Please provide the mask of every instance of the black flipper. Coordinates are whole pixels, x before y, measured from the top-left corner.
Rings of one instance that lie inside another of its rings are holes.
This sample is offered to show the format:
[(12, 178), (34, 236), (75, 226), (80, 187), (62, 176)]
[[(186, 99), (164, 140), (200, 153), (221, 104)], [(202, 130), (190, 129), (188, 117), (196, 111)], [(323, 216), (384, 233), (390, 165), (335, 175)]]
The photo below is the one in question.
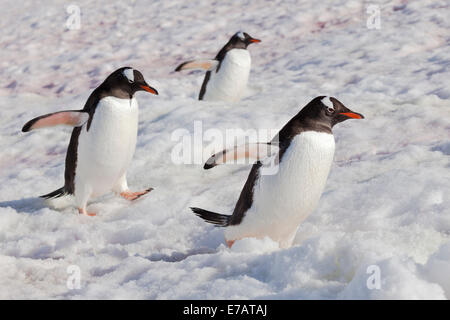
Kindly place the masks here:
[(191, 209), (196, 215), (204, 220), (209, 223), (215, 224), (216, 226), (225, 227), (229, 225), (231, 217), (230, 215), (225, 215), (216, 213), (199, 208), (193, 207), (191, 207)]
[(53, 198), (57, 198), (65, 195), (68, 194), (65, 190), (65, 188), (63, 187), (60, 188), (50, 193), (40, 196), (42, 198), (49, 199)]

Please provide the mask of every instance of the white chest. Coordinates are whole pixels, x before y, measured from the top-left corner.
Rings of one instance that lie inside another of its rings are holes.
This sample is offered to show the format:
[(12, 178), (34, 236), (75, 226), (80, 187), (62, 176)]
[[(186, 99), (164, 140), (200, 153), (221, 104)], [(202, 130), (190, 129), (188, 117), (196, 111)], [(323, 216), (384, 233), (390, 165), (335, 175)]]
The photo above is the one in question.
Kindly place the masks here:
[(289, 246), (300, 223), (307, 218), (317, 205), (326, 183), (333, 159), (335, 147), (335, 142), (332, 134), (310, 131), (302, 133), (294, 138), (285, 153), (279, 166), (278, 174), (272, 175), (262, 175), (254, 188), (253, 206), (246, 214), (240, 226), (240, 230), (233, 231), (240, 233), (249, 233), (256, 237), (268, 235), (275, 241), (279, 241), (281, 246)]
[(105, 191), (100, 189), (109, 189), (126, 170), (133, 156), (136, 144), (138, 124), (138, 104), (136, 99), (121, 99), (113, 97), (107, 97), (102, 99), (96, 109), (89, 131), (87, 131), (87, 125), (83, 126), (79, 139), (78, 148), (78, 157), (76, 175), (79, 181), (82, 180), (91, 184), (98, 192)]
[(232, 102), (238, 101), (244, 93), (247, 86), (251, 65), (251, 58), (248, 50), (242, 49), (233, 49), (228, 51), (220, 66), (219, 72), (212, 71), (206, 90), (204, 97), (204, 100), (218, 100)]

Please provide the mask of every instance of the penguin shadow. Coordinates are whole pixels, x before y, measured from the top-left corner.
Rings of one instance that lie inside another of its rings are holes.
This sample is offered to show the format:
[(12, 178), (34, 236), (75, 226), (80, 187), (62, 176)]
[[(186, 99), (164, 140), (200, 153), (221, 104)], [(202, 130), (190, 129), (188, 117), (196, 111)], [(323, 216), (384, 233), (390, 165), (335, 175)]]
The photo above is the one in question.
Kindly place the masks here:
[(441, 144), (436, 145), (431, 148), (431, 151), (435, 151), (440, 152), (444, 155), (450, 155), (450, 142), (446, 142)]
[(192, 248), (184, 252), (175, 251), (170, 254), (156, 253), (152, 253), (149, 255), (142, 257), (148, 260), (154, 262), (160, 261), (169, 262), (180, 262), (192, 256), (201, 255), (217, 254), (221, 249), (224, 244), (223, 234), (223, 230), (219, 228), (214, 227), (212, 231), (204, 234), (199, 235), (193, 239)]
[(17, 200), (13, 200), (0, 202), (0, 208), (7, 208), (9, 207), (14, 209), (19, 212), (23, 212), (31, 215), (36, 214), (41, 209), (48, 207), (42, 199), (34, 197), (30, 198), (26, 198)]
[(161, 261), (168, 262), (179, 262), (184, 260), (191, 256), (197, 255), (212, 254), (217, 253), (217, 249), (207, 248), (208, 247), (204, 247), (200, 248), (197, 248), (189, 250), (185, 253), (181, 252), (174, 252), (170, 255), (158, 253), (151, 254), (150, 256), (143, 257), (146, 259), (153, 262)]

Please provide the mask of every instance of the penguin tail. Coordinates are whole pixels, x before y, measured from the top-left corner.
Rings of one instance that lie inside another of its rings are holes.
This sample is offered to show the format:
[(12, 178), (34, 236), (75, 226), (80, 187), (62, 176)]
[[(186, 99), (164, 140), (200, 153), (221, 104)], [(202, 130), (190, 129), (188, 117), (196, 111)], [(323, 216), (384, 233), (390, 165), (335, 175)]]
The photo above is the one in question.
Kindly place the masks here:
[(225, 215), (205, 210), (200, 208), (192, 207), (191, 206), (191, 210), (199, 217), (208, 222), (220, 227), (225, 227), (229, 225), (230, 224), (231, 216), (229, 215)]
[(65, 190), (65, 187), (62, 187), (54, 191), (44, 195), (40, 196), (42, 198), (46, 199), (57, 198), (65, 195), (69, 193)]

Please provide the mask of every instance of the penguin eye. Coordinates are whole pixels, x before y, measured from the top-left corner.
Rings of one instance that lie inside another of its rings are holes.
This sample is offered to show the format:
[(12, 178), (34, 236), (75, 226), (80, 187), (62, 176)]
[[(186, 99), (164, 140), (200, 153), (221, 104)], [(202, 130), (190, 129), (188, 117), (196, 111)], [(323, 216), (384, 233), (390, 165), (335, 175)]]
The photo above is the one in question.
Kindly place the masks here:
[(133, 83), (134, 81), (130, 79), (127, 79), (129, 83)]
[(333, 108), (327, 107), (326, 112), (328, 115), (332, 115), (335, 111), (335, 109)]

